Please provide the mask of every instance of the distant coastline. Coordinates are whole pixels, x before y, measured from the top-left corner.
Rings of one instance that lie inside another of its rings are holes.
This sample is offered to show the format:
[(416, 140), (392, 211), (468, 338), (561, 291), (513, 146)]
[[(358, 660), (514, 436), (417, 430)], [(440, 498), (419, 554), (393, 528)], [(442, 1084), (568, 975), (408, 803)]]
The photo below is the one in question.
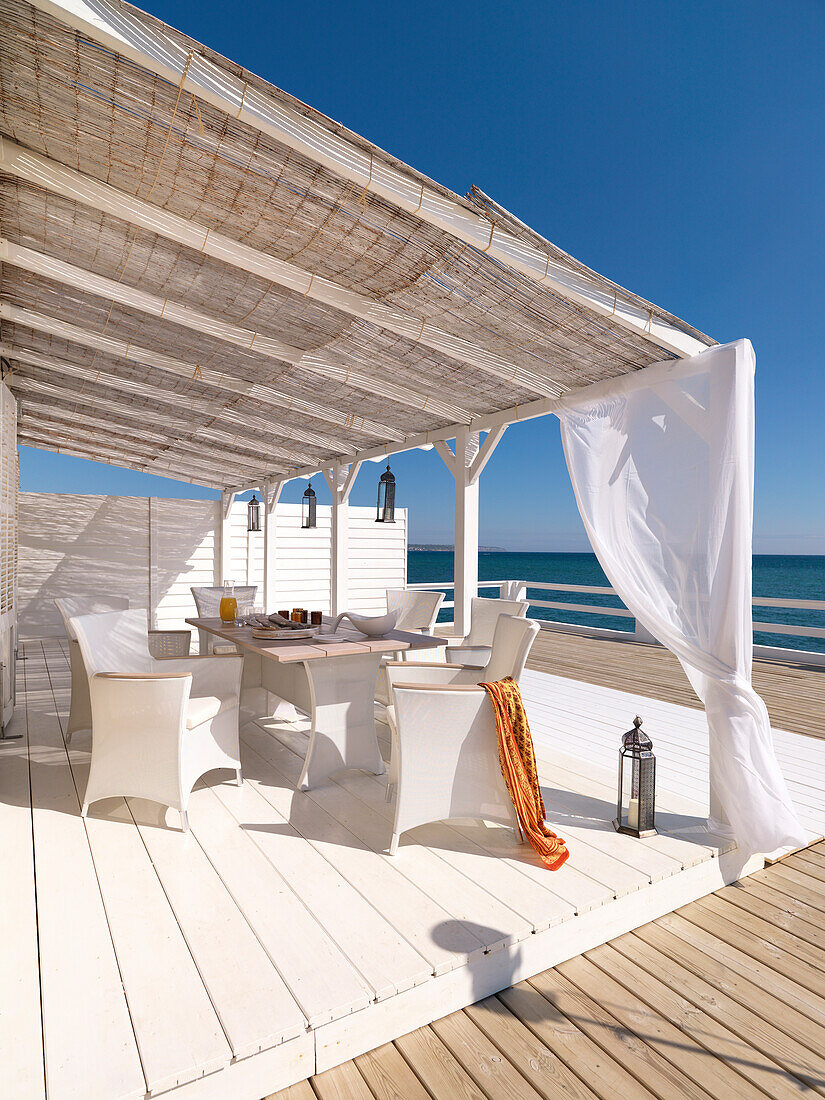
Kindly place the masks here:
[[(454, 552), (454, 545), (450, 544), (410, 544), (407, 551), (426, 552)], [(479, 552), (499, 552), (503, 553), (507, 552), (504, 548), (496, 546), (483, 546), (479, 545)]]

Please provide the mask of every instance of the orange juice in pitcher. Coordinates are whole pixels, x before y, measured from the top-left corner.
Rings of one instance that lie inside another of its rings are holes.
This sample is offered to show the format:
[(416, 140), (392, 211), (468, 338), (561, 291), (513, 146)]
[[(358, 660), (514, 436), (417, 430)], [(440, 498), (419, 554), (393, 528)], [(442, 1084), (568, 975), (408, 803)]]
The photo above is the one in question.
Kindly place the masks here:
[(224, 592), (220, 600), (219, 609), (220, 620), (225, 624), (234, 623), (237, 615), (237, 600), (234, 593), (234, 581), (224, 581)]

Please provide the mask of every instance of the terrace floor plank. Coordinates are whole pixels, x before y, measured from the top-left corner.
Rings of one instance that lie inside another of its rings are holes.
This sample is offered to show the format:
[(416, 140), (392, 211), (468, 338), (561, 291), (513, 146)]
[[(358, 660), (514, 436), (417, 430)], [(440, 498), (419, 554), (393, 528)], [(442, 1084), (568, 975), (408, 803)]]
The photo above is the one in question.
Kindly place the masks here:
[[(789, 902), (787, 878), (778, 864), (503, 992), (453, 1014), (356, 1060), (374, 1096), (389, 1099), (403, 1095), (390, 1082), (400, 1054), (432, 1096), (484, 1096), (484, 1100), (546, 1098), (679, 1097), (793, 1097), (825, 1093), (825, 972), (815, 967), (825, 914), (819, 927), (796, 918), (793, 933), (764, 917), (772, 912), (780, 917)], [(824, 841), (804, 854), (809, 865), (825, 865)], [(340, 1093), (324, 1091), (323, 1076), (311, 1079), (318, 1100), (338, 1100)], [(825, 878), (811, 876), (811, 886), (825, 909)], [(745, 907), (756, 900), (761, 916)], [(289, 1100), (283, 1092), (271, 1100)]]
[[(648, 695), (698, 709), (701, 705), (676, 658), (665, 648), (655, 645), (589, 637), (560, 630), (542, 630), (537, 637), (527, 663), (529, 669), (589, 682), (624, 691), (638, 690)], [(825, 667), (806, 663), (801, 651), (800, 663), (756, 658), (753, 663), (753, 685), (766, 703), (773, 725), (781, 729), (825, 739)]]

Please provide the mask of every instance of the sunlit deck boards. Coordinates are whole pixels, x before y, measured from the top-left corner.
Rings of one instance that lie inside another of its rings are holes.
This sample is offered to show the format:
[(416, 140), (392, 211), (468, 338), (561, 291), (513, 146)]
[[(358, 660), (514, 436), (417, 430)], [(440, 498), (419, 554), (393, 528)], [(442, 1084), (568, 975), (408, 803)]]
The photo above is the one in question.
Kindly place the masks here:
[(821, 844), (591, 951), (277, 1095), (277, 1100), (384, 1100), (388, 1097), (547, 1100), (557, 1097), (700, 1098), (793, 1097), (825, 1091), (825, 844)]
[[(560, 798), (570, 801), (563, 791), (570, 787), (579, 799), (582, 793), (598, 794), (610, 789), (615, 775), (620, 735), (637, 713), (644, 717), (644, 728), (653, 740), (657, 761), (657, 807), (678, 810), (684, 800), (689, 813), (698, 805), (708, 812), (708, 732), (704, 711), (674, 704), (628, 686), (624, 691), (529, 669), (523, 674), (522, 687), (538, 753), (547, 759), (546, 776), (557, 777), (552, 786), (561, 787)], [(825, 741), (773, 728), (775, 748), (801, 821), (812, 843), (825, 835), (825, 800), (821, 794), (825, 780)], [(552, 788), (549, 794), (550, 806), (556, 796)]]
[[(535, 641), (527, 668), (626, 691), (632, 691), (694, 708), (702, 707), (676, 658), (664, 647), (577, 635), (557, 630), (542, 630)], [(800, 651), (798, 663), (759, 659), (754, 661), (753, 684), (766, 703), (774, 727), (825, 739), (825, 666), (805, 665), (805, 653)]]
[(86, 781), (89, 740), (79, 735), (66, 754), (62, 732), (68, 700), (68, 664), (60, 644), (27, 642), (17, 722), (29, 739), (0, 745), (0, 836), (13, 905), (14, 934), (0, 941), (2, 988), (16, 991), (15, 1010), (0, 1029), (0, 1066), (14, 1071), (15, 1096), (44, 1096), (44, 1055), (49, 1097), (118, 1098), (162, 1093), (187, 1098), (231, 1096), (251, 1100), (362, 1054), (713, 891), (743, 871), (737, 851), (701, 828), (701, 789), (686, 789), (675, 745), (700, 714), (677, 707), (651, 712), (663, 764), (659, 836), (639, 843), (611, 829), (616, 737), (637, 700), (568, 681), (529, 673), (525, 685), (552, 819), (569, 842), (572, 858), (558, 874), (548, 874), (506, 830), (475, 825), (431, 825), (417, 831), (393, 859), (382, 853), (390, 831), (382, 779), (353, 772), (302, 796), (293, 791), (307, 740), (303, 723), (248, 724), (243, 728), (245, 787), (215, 782), (197, 791), (190, 807), (192, 835), (161, 827), (158, 808), (135, 801), (102, 803), (84, 825), (77, 796)]

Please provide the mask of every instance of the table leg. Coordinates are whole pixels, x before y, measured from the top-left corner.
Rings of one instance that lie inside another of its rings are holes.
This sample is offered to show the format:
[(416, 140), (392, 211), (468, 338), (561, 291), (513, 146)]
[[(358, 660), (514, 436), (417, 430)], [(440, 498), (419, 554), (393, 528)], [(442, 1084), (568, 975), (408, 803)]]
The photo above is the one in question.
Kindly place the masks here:
[(385, 767), (379, 748), (375, 730), (374, 707), (375, 686), (381, 658), (379, 653), (364, 653), (342, 657), (332, 657), (304, 662), (310, 689), (312, 726), (308, 751), (298, 785), (299, 789), (306, 790), (316, 786), (335, 772), (347, 768), (357, 768), (383, 775)]

